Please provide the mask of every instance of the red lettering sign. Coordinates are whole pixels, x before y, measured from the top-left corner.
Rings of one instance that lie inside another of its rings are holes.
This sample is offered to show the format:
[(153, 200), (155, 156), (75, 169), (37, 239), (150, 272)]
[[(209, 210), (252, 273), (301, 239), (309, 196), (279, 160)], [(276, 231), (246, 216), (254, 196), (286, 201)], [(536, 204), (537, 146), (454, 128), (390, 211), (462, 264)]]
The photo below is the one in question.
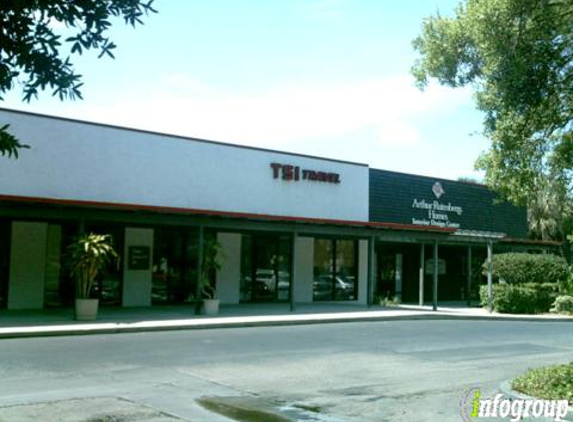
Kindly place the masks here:
[(270, 165), (273, 170), (273, 177), (274, 179), (278, 179), (279, 177), (279, 173), (282, 166), (281, 164), (275, 163), (271, 163)]
[(274, 179), (281, 179), (285, 181), (296, 181), (305, 180), (330, 183), (337, 184), (341, 183), (341, 178), (339, 173), (330, 173), (322, 171), (318, 171), (307, 169), (302, 169), (298, 166), (294, 166), (289, 164), (271, 163), (272, 173)]

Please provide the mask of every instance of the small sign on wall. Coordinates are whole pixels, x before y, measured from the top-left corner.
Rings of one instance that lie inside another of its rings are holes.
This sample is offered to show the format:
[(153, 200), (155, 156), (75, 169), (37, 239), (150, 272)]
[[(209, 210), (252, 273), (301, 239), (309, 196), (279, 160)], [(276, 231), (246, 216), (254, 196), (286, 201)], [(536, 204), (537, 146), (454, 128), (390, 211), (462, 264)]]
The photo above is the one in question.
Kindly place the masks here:
[[(425, 275), (429, 275), (433, 274), (434, 268), (434, 260), (431, 258), (426, 260), (425, 265)], [(445, 275), (446, 273), (446, 260), (444, 259), (438, 259), (438, 274), (441, 275)]]
[(129, 246), (128, 251), (128, 270), (150, 270), (150, 246)]

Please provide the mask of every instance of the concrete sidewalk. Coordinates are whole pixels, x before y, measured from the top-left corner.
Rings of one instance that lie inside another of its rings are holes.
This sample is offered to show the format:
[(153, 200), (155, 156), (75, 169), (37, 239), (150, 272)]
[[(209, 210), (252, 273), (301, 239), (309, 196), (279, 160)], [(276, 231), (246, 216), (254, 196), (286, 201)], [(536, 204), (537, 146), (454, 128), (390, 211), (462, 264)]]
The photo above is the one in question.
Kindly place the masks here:
[(32, 311), (22, 311), (6, 310), (0, 311), (0, 338), (9, 338), (121, 333), (193, 329), (203, 329), (290, 325), (368, 321), (385, 321), (411, 319), (465, 319), (573, 322), (573, 317), (554, 315), (521, 315), (489, 314), (484, 309), (453, 304), (441, 306), (434, 312), (430, 306), (401, 305), (394, 307), (386, 307), (374, 306), (370, 308), (352, 303), (299, 304), (292, 313), (288, 304), (249, 304), (222, 306), (218, 317), (196, 316), (192, 305), (150, 307), (146, 308), (100, 308), (98, 320), (93, 322), (74, 322), (72, 309), (56, 309)]

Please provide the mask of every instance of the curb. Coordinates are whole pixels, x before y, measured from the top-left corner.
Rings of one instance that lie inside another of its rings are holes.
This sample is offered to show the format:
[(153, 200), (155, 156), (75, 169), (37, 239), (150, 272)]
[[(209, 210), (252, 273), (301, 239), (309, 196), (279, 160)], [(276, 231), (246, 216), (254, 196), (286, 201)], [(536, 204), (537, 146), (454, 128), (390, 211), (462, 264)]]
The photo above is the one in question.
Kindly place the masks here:
[[(538, 398), (531, 396), (527, 395), (516, 391), (512, 389), (511, 384), (511, 380), (506, 380), (501, 383), (499, 387), (499, 391), (505, 396), (513, 400), (517, 399), (524, 400), (535, 400)], [(560, 419), (561, 422), (573, 422), (573, 408), (569, 405), (569, 409), (564, 419)]]
[(234, 318), (216, 318), (200, 321), (195, 320), (191, 321), (152, 321), (133, 323), (106, 323), (84, 324), (80, 326), (70, 325), (44, 326), (5, 328), (0, 328), (0, 339), (8, 339), (42, 337), (73, 336), (149, 332), (218, 329), (224, 329), (260, 327), (311, 325), (334, 323), (344, 323), (376, 321), (440, 319), (451, 319), (447, 316), (421, 314), (419, 315), (385, 316), (361, 317), (341, 317), (294, 319), (283, 319), (247, 320), (237, 317), (235, 321), (229, 320)]
[(311, 325), (333, 323), (384, 321), (433, 320), (467, 320), (535, 322), (573, 322), (573, 318), (529, 317), (518, 316), (513, 317), (494, 315), (462, 315), (445, 312), (425, 311), (427, 312), (411, 311), (414, 313), (399, 315), (364, 315), (364, 313), (353, 314), (347, 313), (285, 315), (271, 316), (221, 317), (196, 319), (135, 322), (131, 323), (113, 322), (88, 323), (55, 325), (0, 328), (0, 339), (65, 336), (131, 333), (188, 330), (282, 326)]

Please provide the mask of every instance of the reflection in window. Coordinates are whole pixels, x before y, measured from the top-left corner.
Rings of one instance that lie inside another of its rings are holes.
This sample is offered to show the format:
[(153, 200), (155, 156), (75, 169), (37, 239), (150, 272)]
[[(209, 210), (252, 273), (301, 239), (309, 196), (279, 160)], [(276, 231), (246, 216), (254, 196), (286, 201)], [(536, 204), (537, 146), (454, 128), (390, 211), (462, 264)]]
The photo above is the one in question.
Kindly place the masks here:
[(357, 276), (356, 241), (352, 240), (326, 239), (315, 239), (314, 256), (314, 268), (313, 301), (338, 300), (355, 300), (357, 297)]
[(154, 237), (153, 260), (152, 293), (152, 304), (175, 304), (195, 301), (195, 296), (197, 261), (197, 234), (195, 230), (187, 230), (161, 227), (155, 230)]
[(254, 235), (246, 234), (242, 236), (241, 251), (241, 279), (240, 302), (263, 302), (288, 301), (290, 297), (290, 280), (291, 240), (290, 236), (268, 235)]

